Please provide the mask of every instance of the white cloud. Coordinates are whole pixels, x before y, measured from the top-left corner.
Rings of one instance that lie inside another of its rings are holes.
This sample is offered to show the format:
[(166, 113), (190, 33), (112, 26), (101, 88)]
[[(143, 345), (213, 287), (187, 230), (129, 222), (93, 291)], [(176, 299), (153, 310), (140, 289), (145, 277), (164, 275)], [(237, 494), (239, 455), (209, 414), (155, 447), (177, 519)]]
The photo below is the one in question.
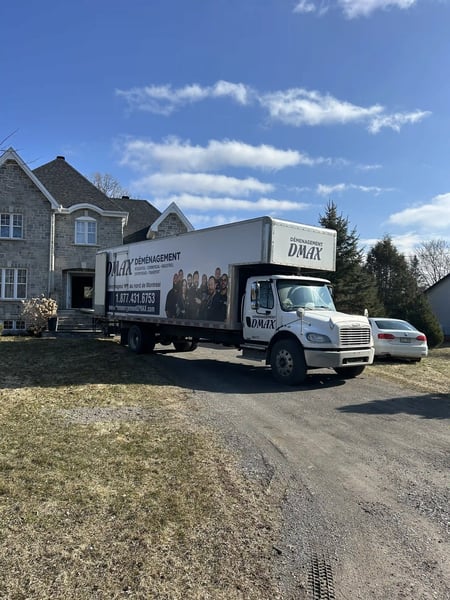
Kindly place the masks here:
[(228, 96), (230, 97), (240, 104), (245, 105), (249, 103), (253, 94), (252, 90), (250, 87), (240, 83), (237, 84), (221, 80), (217, 82), (211, 89), (211, 93), (213, 97), (223, 97)]
[[(403, 234), (388, 234), (395, 248), (407, 258), (411, 258), (417, 254), (417, 249), (422, 243), (438, 239), (445, 239), (445, 236), (437, 235), (432, 232), (427, 232), (409, 231)], [(372, 238), (370, 239), (359, 240), (359, 244), (363, 251), (366, 253), (378, 243), (383, 238)], [(450, 242), (450, 236), (448, 236), (446, 241)]]
[(205, 210), (218, 209), (222, 211), (274, 211), (281, 212), (295, 210), (303, 210), (309, 206), (308, 204), (285, 200), (266, 198), (260, 198), (254, 201), (225, 197), (198, 196), (191, 194), (186, 193), (167, 197), (154, 199), (157, 205), (166, 206), (172, 202), (174, 202), (185, 212), (192, 209), (199, 210)]
[(355, 168), (361, 171), (368, 171), (377, 170), (382, 168), (382, 165), (378, 164), (357, 164)]
[(432, 114), (431, 112), (418, 110), (408, 113), (398, 113), (382, 115), (377, 116), (372, 119), (369, 125), (369, 131), (372, 133), (378, 133), (383, 128), (390, 128), (395, 131), (399, 132), (402, 126), (406, 124), (413, 124)]
[(288, 125), (298, 126), (307, 125), (312, 126), (357, 123), (365, 123), (370, 133), (377, 133), (383, 128), (389, 128), (399, 131), (402, 126), (409, 123), (416, 123), (432, 113), (418, 110), (413, 112), (388, 114), (384, 107), (378, 104), (367, 107), (363, 107), (335, 98), (329, 94), (322, 94), (317, 91), (312, 91), (300, 88), (296, 88), (287, 90), (270, 93), (260, 97), (260, 102), (268, 111), (271, 118), (282, 122)]
[(155, 170), (155, 166), (164, 171), (201, 171), (210, 171), (230, 167), (238, 167), (276, 171), (291, 166), (315, 164), (315, 160), (294, 150), (282, 150), (266, 145), (254, 146), (235, 140), (209, 141), (207, 146), (192, 145), (177, 138), (171, 138), (162, 143), (158, 143), (136, 139), (126, 140), (121, 150), (122, 154), (121, 164), (130, 166), (137, 170), (146, 171)]
[(247, 178), (243, 179), (222, 175), (199, 173), (156, 173), (142, 178), (131, 183), (131, 188), (139, 193), (177, 192), (189, 190), (193, 194), (207, 194), (239, 196), (247, 196), (251, 193), (267, 193), (273, 191), (274, 187), (271, 183), (264, 183), (254, 178)]
[(377, 10), (387, 10), (392, 8), (396, 8), (406, 10), (416, 4), (417, 0), (315, 0), (315, 4), (312, 0), (299, 0), (292, 12), (302, 14), (315, 13), (319, 16), (322, 16), (328, 12), (330, 8), (340, 9), (346, 18), (353, 19), (360, 17), (367, 17)]
[(356, 18), (361, 16), (366, 17), (373, 13), (374, 11), (382, 9), (398, 8), (401, 9), (408, 9), (416, 3), (416, 0), (338, 0), (338, 4), (342, 9), (346, 17), (350, 19)]
[(195, 213), (189, 214), (188, 212), (187, 216), (189, 221), (196, 229), (227, 224), (241, 220), (243, 218), (239, 215), (232, 215), (218, 214), (216, 213), (209, 215), (202, 213)]
[[(420, 243), (424, 241), (423, 236), (422, 236), (416, 232), (411, 231), (407, 233), (398, 235), (388, 234), (393, 244), (399, 252), (403, 254), (407, 257), (412, 257), (415, 253), (414, 248)], [(366, 254), (379, 242), (382, 240), (382, 236), (381, 238), (375, 238), (359, 239), (359, 245)]]
[(295, 7), (293, 12), (296, 13), (311, 13), (316, 11), (317, 9), (316, 5), (308, 0), (301, 0), (298, 3)]
[(422, 236), (418, 233), (414, 231), (411, 231), (404, 234), (396, 234), (390, 236), (393, 244), (397, 249), (401, 253), (408, 257), (412, 257), (415, 253), (414, 249), (420, 242), (424, 241)]
[[(424, 242), (439, 238), (448, 240), (450, 243), (450, 193), (435, 196), (429, 203), (427, 203), (400, 211), (393, 214), (389, 217), (385, 225), (394, 226), (397, 228), (408, 228), (408, 231), (401, 233), (391, 231), (386, 233), (391, 239), (394, 246), (403, 254), (408, 257), (414, 256), (417, 252), (416, 247)], [(360, 244), (364, 246), (366, 252), (382, 239), (370, 239), (360, 240)]]
[(346, 191), (355, 190), (364, 193), (368, 193), (378, 195), (385, 192), (390, 192), (395, 190), (392, 188), (383, 188), (376, 186), (366, 186), (354, 184), (343, 183), (335, 184), (334, 185), (318, 184), (316, 191), (317, 194), (323, 196), (330, 196), (333, 194), (340, 194)]
[(324, 94), (314, 90), (295, 88), (266, 93), (261, 93), (242, 83), (234, 83), (221, 80), (211, 86), (189, 85), (176, 89), (169, 85), (149, 86), (127, 90), (116, 90), (116, 94), (125, 99), (130, 109), (150, 112), (167, 116), (187, 104), (204, 100), (228, 97), (243, 106), (258, 104), (267, 111), (272, 119), (292, 126), (317, 126), (341, 124), (362, 123), (372, 133), (377, 133), (384, 128), (390, 128), (398, 132), (403, 125), (417, 123), (432, 113), (426, 111), (416, 110), (412, 112), (389, 113), (381, 104), (374, 104), (366, 107), (356, 105), (348, 101), (338, 99), (329, 94)]
[(187, 104), (191, 104), (197, 102), (210, 98), (230, 97), (239, 104), (245, 105), (249, 103), (252, 93), (251, 88), (240, 83), (233, 83), (221, 80), (210, 86), (201, 86), (197, 84), (191, 84), (174, 90), (171, 85), (154, 85), (142, 87), (137, 87), (126, 90), (116, 89), (116, 95), (125, 99), (130, 109), (134, 109), (164, 115), (169, 115), (177, 109)]
[(382, 112), (383, 108), (377, 105), (367, 108), (360, 107), (345, 101), (340, 101), (328, 94), (323, 95), (316, 91), (310, 91), (300, 88), (295, 88), (287, 90), (270, 93), (261, 97), (261, 103), (268, 111), (272, 118), (294, 126), (309, 125), (321, 125), (364, 121)]
[(341, 193), (348, 188), (347, 184), (342, 183), (338, 184), (331, 185), (323, 184), (318, 184), (316, 191), (317, 194), (323, 196), (329, 196), (336, 193)]
[(429, 203), (411, 208), (392, 214), (388, 219), (388, 223), (406, 227), (414, 225), (418, 226), (422, 229), (427, 229), (439, 232), (439, 231), (448, 232), (450, 228), (450, 193), (446, 193), (434, 197)]

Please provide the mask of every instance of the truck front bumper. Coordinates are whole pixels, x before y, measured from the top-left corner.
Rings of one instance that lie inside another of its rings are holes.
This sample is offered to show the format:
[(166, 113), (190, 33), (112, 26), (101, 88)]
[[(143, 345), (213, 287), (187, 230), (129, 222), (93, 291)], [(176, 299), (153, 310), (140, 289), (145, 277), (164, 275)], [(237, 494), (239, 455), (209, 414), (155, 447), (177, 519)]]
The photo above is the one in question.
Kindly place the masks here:
[(374, 359), (374, 349), (370, 348), (336, 351), (338, 350), (311, 349), (305, 348), (304, 351), (306, 363), (308, 368), (336, 368), (350, 366), (370, 365)]

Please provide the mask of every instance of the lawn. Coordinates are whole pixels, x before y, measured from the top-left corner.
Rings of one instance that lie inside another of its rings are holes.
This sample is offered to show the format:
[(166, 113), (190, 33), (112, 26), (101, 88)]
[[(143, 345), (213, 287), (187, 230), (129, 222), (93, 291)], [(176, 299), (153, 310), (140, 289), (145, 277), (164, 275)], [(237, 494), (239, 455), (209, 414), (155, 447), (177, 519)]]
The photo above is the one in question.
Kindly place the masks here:
[(159, 377), (149, 355), (133, 355), (112, 340), (35, 338), (0, 338), (0, 356), (3, 384), (0, 393), (0, 598), (11, 600), (61, 600), (133, 598), (138, 599), (224, 599), (277, 597), (270, 576), (270, 557), (276, 524), (262, 489), (240, 476), (233, 459), (206, 431), (192, 425), (183, 416), (184, 393)]
[(416, 391), (434, 394), (450, 394), (450, 345), (447, 345), (430, 350), (428, 357), (423, 359), (418, 363), (413, 363), (408, 361), (390, 360), (376, 360), (373, 365), (367, 368), (366, 372), (372, 375), (379, 376), (399, 384)]
[[(278, 522), (263, 489), (242, 476), (234, 459), (210, 433), (183, 416), (184, 392), (163, 379), (153, 367), (152, 355), (134, 355), (111, 339), (15, 338), (0, 337), (1, 385), (0, 396), (0, 598), (7, 600), (184, 599), (247, 600), (278, 597), (271, 575), (271, 558)], [(449, 393), (450, 347), (433, 350), (420, 364), (377, 362), (366, 371), (427, 393)]]

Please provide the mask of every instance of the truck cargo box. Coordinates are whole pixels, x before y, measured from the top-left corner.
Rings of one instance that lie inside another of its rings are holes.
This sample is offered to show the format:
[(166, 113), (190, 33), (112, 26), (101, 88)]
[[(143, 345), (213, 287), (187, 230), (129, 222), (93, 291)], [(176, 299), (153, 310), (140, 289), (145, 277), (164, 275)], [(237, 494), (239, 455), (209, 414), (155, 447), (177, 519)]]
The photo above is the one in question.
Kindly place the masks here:
[[(94, 310), (97, 315), (135, 315), (143, 318), (197, 320), (227, 323), (230, 313), (229, 303), (237, 301), (237, 273), (240, 266), (250, 269), (252, 265), (277, 265), (291, 268), (297, 272), (304, 268), (331, 271), (335, 270), (336, 231), (265, 217), (249, 220), (131, 244), (100, 251), (97, 255)], [(183, 312), (183, 302), (179, 298), (184, 294), (194, 278), (198, 283), (198, 295), (208, 295), (208, 286), (213, 286), (213, 277), (221, 295), (214, 307), (204, 310), (204, 303), (194, 299), (185, 303), (190, 307)], [(178, 298), (178, 305), (174, 305), (175, 288)]]

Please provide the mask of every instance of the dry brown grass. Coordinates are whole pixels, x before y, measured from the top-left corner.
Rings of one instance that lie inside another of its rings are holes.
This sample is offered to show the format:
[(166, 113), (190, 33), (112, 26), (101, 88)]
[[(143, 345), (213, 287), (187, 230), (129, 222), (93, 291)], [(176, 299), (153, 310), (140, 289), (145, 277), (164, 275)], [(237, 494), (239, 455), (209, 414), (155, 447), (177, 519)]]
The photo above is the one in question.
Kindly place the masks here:
[[(0, 390), (0, 598), (7, 600), (179, 599), (256, 599), (278, 597), (270, 572), (272, 544), (276, 533), (276, 520), (263, 489), (241, 477), (233, 459), (208, 432), (192, 426), (183, 416), (184, 392), (162, 380), (152, 365), (152, 356), (134, 356), (115, 342), (107, 340), (0, 338), (0, 363), (2, 367), (2, 386)], [(430, 393), (448, 393), (450, 377), (450, 347), (434, 350), (420, 364), (378, 363), (368, 368), (369, 373)]]
[(0, 360), (3, 382), (0, 397), (0, 598), (9, 600), (154, 599), (254, 599), (278, 597), (269, 573), (274, 519), (262, 490), (239, 475), (233, 460), (206, 431), (194, 430), (182, 416), (183, 392), (162, 381), (152, 366), (152, 356), (136, 356), (109, 340), (0, 338)]
[(365, 370), (369, 374), (382, 377), (411, 389), (432, 394), (450, 394), (450, 345), (430, 350), (428, 357), (423, 359), (418, 363), (394, 361), (377, 361)]

